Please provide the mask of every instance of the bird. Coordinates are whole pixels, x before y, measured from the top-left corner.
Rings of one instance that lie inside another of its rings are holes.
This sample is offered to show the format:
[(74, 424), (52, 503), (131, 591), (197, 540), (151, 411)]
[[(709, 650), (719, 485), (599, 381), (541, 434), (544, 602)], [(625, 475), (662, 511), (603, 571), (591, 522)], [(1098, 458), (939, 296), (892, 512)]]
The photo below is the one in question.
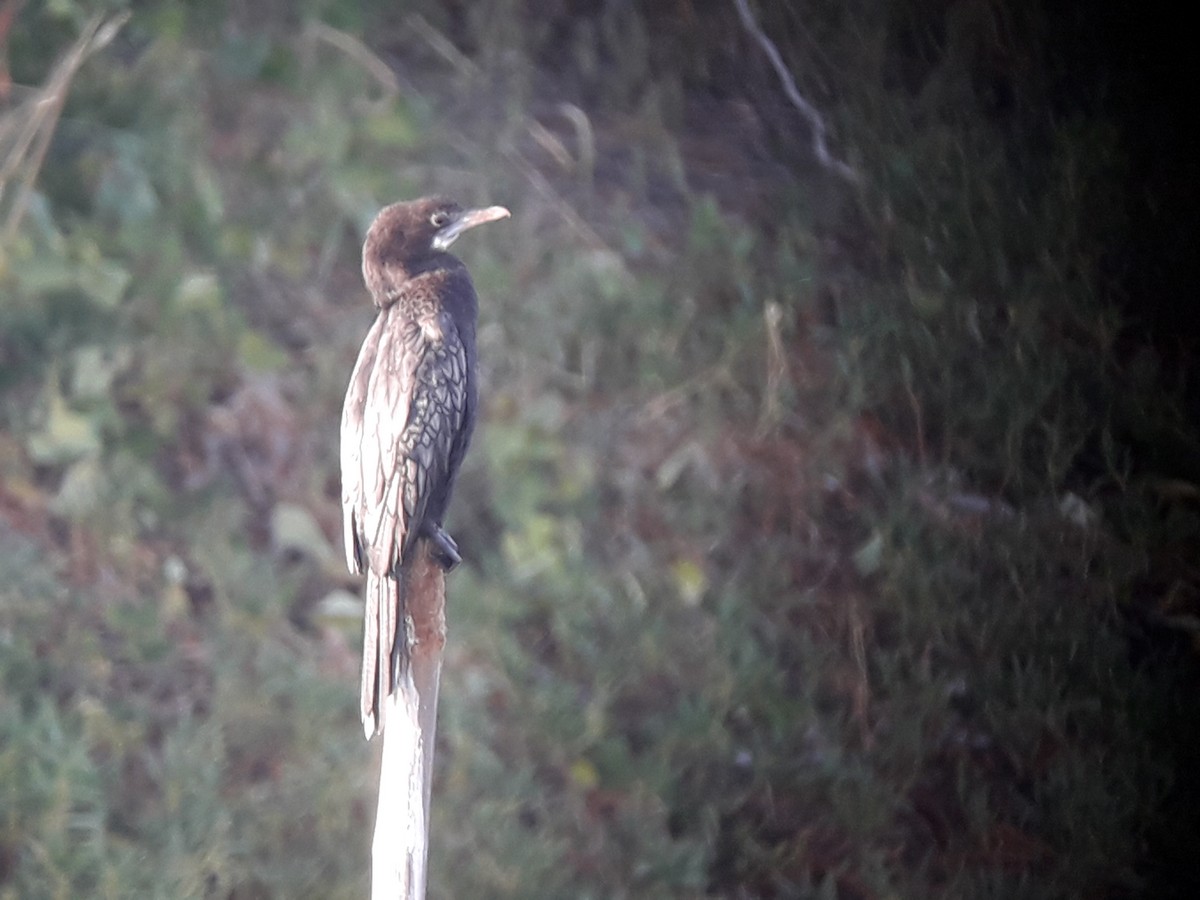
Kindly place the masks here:
[(362, 254), (362, 275), (377, 313), (358, 354), (346, 392), (340, 427), (340, 459), (345, 552), (351, 574), (366, 574), (360, 714), (367, 739), (382, 731), (381, 704), (396, 686), (407, 639), (401, 576), (420, 539), (430, 540), (433, 557), (447, 572), (461, 561), (456, 544), (443, 527), (443, 518), (475, 426), (478, 398), (476, 349), (477, 295), (465, 265), (447, 250), (466, 230), (510, 216), (502, 205), (467, 209), (446, 198), (430, 197), (391, 204), (379, 212), (366, 233)]

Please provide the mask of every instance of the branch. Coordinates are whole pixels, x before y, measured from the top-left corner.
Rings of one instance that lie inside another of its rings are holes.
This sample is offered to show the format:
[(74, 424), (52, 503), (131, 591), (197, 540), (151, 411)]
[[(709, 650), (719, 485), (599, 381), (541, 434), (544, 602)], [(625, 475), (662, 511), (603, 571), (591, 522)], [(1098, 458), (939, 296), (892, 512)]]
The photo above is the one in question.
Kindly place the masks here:
[(862, 176), (849, 165), (832, 157), (826, 145), (826, 125), (818, 110), (801, 95), (776, 46), (755, 21), (746, 0), (733, 0), (742, 24), (760, 45), (777, 73), (787, 97), (809, 123), (813, 134), (813, 152), (819, 163), (854, 184), (861, 184)]
[(306, 26), (306, 33), (316, 40), (323, 42), (336, 49), (361, 66), (379, 85), (382, 92), (378, 101), (384, 104), (388, 103), (400, 93), (400, 87), (397, 77), (391, 68), (375, 54), (358, 38), (316, 20)]
[(403, 632), (410, 638), (402, 654), (397, 689), (382, 702), (383, 746), (376, 823), (372, 851), (372, 900), (423, 900), (426, 888), (431, 790), (439, 681), (446, 635), (444, 572), (431, 555), (428, 541), (419, 541), (416, 556), (403, 570), (401, 613), (409, 620)]
[[(4, 199), (4, 194), (10, 177), (15, 182), (16, 194), (7, 210), (2, 228), (3, 243), (8, 244), (15, 234), (26, 210), (65, 102), (73, 78), (86, 59), (110, 43), (132, 14), (126, 11), (105, 21), (101, 16), (93, 17), (67, 53), (57, 64), (45, 85), (28, 105), (29, 111), (26, 121), (13, 124), (0, 119), (0, 145), (5, 156), (0, 164), (0, 204)], [(7, 131), (11, 126), (17, 133), (10, 145)]]

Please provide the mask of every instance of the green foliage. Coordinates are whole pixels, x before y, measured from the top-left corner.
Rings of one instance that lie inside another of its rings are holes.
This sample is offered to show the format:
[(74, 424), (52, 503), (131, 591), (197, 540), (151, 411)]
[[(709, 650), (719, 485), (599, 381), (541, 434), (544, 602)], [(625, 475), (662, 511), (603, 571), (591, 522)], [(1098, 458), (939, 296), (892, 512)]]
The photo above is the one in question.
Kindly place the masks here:
[[(339, 613), (355, 585), (341, 572), (335, 427), (346, 377), (370, 315), (357, 272), (358, 239), (383, 202), (433, 191), (511, 206), (514, 219), (463, 242), (481, 298), (485, 412), (449, 523), (470, 562), (452, 577), (433, 816), (433, 897), (1126, 897), (1160, 884), (1196, 814), (1180, 799), (1182, 676), (1195, 659), (1158, 634), (1194, 613), (1195, 481), (1139, 478), (1149, 459), (1190, 456), (1197, 435), (1165, 388), (1149, 348), (1124, 372), (1116, 352), (1124, 324), (1104, 272), (1105, 250), (1122, 231), (1122, 134), (1101, 119), (1050, 114), (1054, 63), (1045, 19), (992, 4), (829, 4), (799, 11), (759, 3), (763, 25), (865, 179), (853, 188), (815, 170), (771, 71), (728, 9), (680, 4), (681, 25), (658, 4), (346, 4), (265, 5), (139, 3), (118, 36), (77, 71), (44, 159), (9, 152), (39, 107), (32, 86), (0, 113), (0, 151), (36, 188), (17, 217), (6, 183), (0, 219), (0, 383), (0, 896), (333, 897), (363, 895), (375, 785), (353, 707), (359, 624)], [(22, 10), (6, 49), (18, 84), (40, 86), (95, 13), (127, 5), (56, 2)]]

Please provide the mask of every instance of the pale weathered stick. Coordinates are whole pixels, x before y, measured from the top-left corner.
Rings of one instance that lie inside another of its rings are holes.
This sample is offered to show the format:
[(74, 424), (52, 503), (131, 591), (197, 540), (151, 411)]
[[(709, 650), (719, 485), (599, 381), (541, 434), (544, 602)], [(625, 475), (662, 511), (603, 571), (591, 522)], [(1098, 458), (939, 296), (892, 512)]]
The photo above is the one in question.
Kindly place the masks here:
[(8, 210), (2, 231), (4, 243), (11, 241), (23, 217), (67, 97), (69, 87), (78, 69), (88, 57), (109, 44), (133, 13), (126, 11), (105, 21), (99, 15), (92, 18), (65, 57), (58, 63), (46, 84), (28, 106), (30, 111), (22, 124), (18, 118), (13, 130), (19, 132), (12, 141), (6, 133), (9, 125), (0, 119), (0, 148), (4, 148), (4, 158), (0, 163), (0, 203), (4, 200), (8, 180), (23, 168), (24, 172), (17, 186), (17, 193)]
[(372, 853), (372, 900), (421, 900), (425, 897), (432, 772), (436, 727), (437, 700), (446, 631), (445, 618), (445, 582), (443, 569), (431, 556), (427, 541), (422, 540), (404, 572), (402, 591), (408, 646), (402, 654), (397, 688), (381, 705), (383, 744), (377, 814)]
[(832, 156), (828, 150), (825, 138), (827, 130), (824, 119), (816, 108), (800, 94), (793, 77), (787, 68), (776, 46), (758, 24), (750, 10), (746, 0), (732, 0), (744, 27), (756, 41), (767, 56), (779, 79), (788, 99), (809, 123), (813, 137), (813, 153), (819, 163), (852, 183), (860, 184), (863, 178), (854, 168)]

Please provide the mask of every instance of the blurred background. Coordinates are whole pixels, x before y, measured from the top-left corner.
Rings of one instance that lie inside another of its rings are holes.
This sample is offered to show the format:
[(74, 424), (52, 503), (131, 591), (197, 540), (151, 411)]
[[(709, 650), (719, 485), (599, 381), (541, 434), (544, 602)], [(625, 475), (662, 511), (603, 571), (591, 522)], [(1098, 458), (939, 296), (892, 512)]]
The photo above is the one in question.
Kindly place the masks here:
[[(1197, 896), (1200, 454), (1194, 345), (1196, 162), (1183, 134), (1196, 100), (1173, 29), (1096, 5), (950, 0), (791, 3), (616, 0), (189, 2), (182, 0), (0, 1), (0, 897), (329, 898), (365, 896), (379, 743), (364, 743), (356, 712), (361, 600), (342, 558), (337, 436), (343, 389), (372, 313), (358, 270), (363, 231), (382, 204), (437, 192), (514, 212), (456, 245), (480, 292), (483, 413), (448, 522), (468, 562), (448, 580), (448, 626), (433, 802), (432, 897), (1099, 898)], [(832, 160), (821, 162), (800, 100), (819, 113)]]

